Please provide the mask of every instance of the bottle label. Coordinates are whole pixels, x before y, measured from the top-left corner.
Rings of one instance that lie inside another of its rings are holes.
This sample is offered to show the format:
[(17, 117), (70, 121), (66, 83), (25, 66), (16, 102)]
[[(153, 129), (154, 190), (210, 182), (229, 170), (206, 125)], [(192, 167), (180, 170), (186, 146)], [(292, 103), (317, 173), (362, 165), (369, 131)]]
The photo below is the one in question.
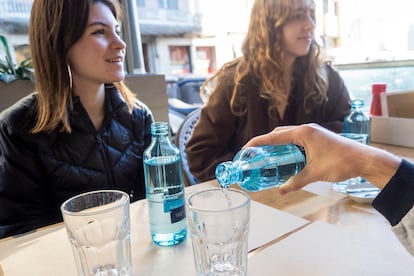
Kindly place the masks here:
[(164, 212), (166, 213), (170, 212), (171, 222), (171, 223), (175, 223), (185, 219), (185, 212), (184, 197), (178, 197), (180, 198), (169, 199), (165, 199), (164, 204)]

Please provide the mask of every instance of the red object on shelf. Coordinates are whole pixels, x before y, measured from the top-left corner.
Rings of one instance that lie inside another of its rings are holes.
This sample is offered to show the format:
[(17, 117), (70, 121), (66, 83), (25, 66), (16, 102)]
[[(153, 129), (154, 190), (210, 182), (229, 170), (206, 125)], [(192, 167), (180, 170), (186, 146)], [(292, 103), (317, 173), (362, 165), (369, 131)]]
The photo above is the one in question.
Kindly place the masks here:
[(382, 112), (380, 98), (380, 94), (385, 92), (386, 90), (386, 84), (373, 84), (372, 87), (372, 99), (370, 111), (370, 115), (381, 116), (382, 116)]

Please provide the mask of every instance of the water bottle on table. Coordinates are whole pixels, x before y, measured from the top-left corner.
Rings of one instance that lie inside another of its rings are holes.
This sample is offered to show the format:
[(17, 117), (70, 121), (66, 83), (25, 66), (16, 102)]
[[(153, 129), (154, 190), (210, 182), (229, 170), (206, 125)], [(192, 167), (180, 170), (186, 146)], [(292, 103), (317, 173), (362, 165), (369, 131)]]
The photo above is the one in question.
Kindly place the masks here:
[(168, 123), (164, 122), (154, 122), (151, 126), (151, 130), (152, 140), (150, 146), (144, 151), (144, 169), (146, 189), (146, 196), (148, 203), (148, 209), (149, 215), (151, 236), (154, 243), (163, 246), (169, 246), (177, 244), (185, 240), (187, 235), (187, 228), (185, 212), (185, 200), (181, 158), (180, 152), (175, 145), (171, 143), (168, 135), (169, 131)]
[(292, 144), (285, 145), (270, 145), (254, 147), (249, 147), (242, 149), (234, 156), (233, 161), (222, 162), (216, 167), (215, 174), (219, 184), (223, 188), (227, 188), (233, 184), (238, 184), (242, 189), (254, 192), (279, 186), (286, 182), (292, 176), (296, 174), (305, 167), (306, 161), (304, 149)]
[(369, 144), (370, 142), (370, 119), (368, 115), (363, 111), (364, 103), (363, 99), (355, 99), (357, 100), (352, 100), (351, 111), (349, 115), (344, 118), (344, 127), (343, 132), (346, 133), (362, 134), (366, 135), (367, 139), (366, 143)]
[[(370, 138), (370, 118), (363, 110), (364, 105), (364, 101), (360, 99), (355, 99), (357, 100), (352, 100), (351, 111), (349, 115), (344, 118), (344, 127), (343, 132), (341, 135), (348, 139), (351, 139), (357, 142), (365, 144), (369, 144)], [(360, 177), (356, 177), (339, 182), (334, 182), (332, 186), (333, 190), (343, 193), (347, 193), (347, 190), (351, 184), (352, 185), (358, 184), (366, 181)]]

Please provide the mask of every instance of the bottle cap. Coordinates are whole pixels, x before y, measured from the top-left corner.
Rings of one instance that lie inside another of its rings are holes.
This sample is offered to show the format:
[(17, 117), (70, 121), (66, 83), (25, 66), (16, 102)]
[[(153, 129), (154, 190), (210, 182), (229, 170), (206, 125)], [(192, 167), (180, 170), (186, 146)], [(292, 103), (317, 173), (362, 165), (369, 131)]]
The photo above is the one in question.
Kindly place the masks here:
[(351, 104), (352, 108), (363, 108), (365, 104), (364, 100), (362, 99), (353, 99), (352, 101), (351, 99)]
[(372, 91), (373, 95), (379, 95), (384, 92), (386, 91), (386, 84), (373, 84), (372, 87)]

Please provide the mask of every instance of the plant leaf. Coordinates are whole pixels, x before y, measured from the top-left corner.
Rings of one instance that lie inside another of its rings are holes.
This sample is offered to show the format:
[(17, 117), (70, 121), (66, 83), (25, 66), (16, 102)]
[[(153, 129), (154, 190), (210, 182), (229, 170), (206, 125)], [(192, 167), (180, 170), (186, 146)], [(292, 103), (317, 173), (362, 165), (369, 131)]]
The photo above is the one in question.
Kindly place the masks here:
[(6, 53), (6, 62), (7, 62), (12, 73), (14, 74), (16, 73), (15, 70), (11, 53), (9, 45), (7, 39), (4, 35), (0, 35), (0, 40), (2, 43), (5, 49)]

